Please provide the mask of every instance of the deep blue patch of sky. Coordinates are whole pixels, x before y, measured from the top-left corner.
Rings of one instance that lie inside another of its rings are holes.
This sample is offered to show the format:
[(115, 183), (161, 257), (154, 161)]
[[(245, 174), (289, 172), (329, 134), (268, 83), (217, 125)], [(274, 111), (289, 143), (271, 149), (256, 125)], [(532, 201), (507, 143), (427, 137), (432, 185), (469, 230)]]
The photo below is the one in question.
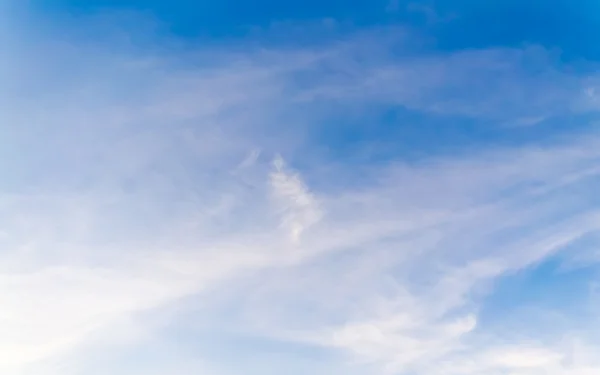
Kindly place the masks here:
[(600, 45), (596, 42), (600, 31), (600, 4), (592, 0), (494, 0), (488, 1), (466, 0), (423, 0), (417, 1), (385, 0), (367, 1), (318, 0), (288, 1), (266, 0), (229, 0), (211, 1), (175, 0), (167, 2), (160, 0), (29, 0), (33, 6), (43, 12), (89, 14), (104, 10), (134, 10), (151, 14), (165, 24), (170, 32), (180, 37), (219, 36), (242, 36), (254, 27), (268, 27), (274, 23), (289, 21), (300, 22), (328, 18), (351, 23), (357, 27), (399, 23), (425, 30), (437, 39), (439, 48), (449, 50), (495, 46), (514, 46), (526, 43), (537, 44), (561, 50), (565, 59), (579, 59), (600, 60)]

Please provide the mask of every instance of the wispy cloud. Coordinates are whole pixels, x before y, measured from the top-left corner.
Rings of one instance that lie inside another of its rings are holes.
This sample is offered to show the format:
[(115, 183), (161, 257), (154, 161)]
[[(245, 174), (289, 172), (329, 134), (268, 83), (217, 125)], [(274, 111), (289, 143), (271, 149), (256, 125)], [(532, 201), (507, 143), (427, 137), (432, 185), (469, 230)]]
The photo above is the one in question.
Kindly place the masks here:
[(319, 221), (322, 215), (318, 204), (298, 175), (293, 174), (285, 170), (286, 166), (284, 161), (279, 155), (273, 162), (275, 171), (270, 176), (273, 195), (279, 205), (282, 218), (282, 226), (286, 228), (290, 233), (292, 241), (297, 242), (304, 231)]
[[(582, 260), (580, 251), (569, 248), (575, 241), (600, 229), (597, 199), (600, 138), (593, 132), (572, 139), (403, 162), (401, 158), (355, 170), (321, 156), (314, 167), (301, 162), (321, 154), (312, 130), (357, 107), (404, 106), (428, 116), (460, 116), (504, 123), (530, 116), (550, 117), (579, 111), (582, 98), (593, 96), (588, 78), (562, 71), (542, 48), (484, 50), (429, 56), (410, 50), (395, 56), (385, 51), (404, 46), (388, 29), (317, 47), (260, 49), (245, 45), (188, 52), (136, 51), (51, 42), (40, 36), (16, 44), (11, 60), (1, 66), (1, 77), (12, 77), (1, 90), (3, 178), (0, 191), (0, 372), (10, 374), (91, 373), (89, 358), (101, 351), (112, 352), (159, 342), (168, 347), (175, 340), (169, 332), (180, 324), (199, 337), (207, 325), (218, 332), (317, 348), (330, 354), (315, 371), (344, 372), (347, 360), (356, 373), (439, 374), (589, 374), (600, 365), (585, 352), (597, 344), (592, 336), (573, 331), (574, 340), (564, 340), (560, 331), (541, 338), (526, 330), (516, 337), (481, 322), (479, 316), (498, 279), (521, 271), (557, 254)], [(241, 371), (229, 363), (216, 363), (192, 345), (193, 358), (164, 359), (156, 374)], [(203, 303), (203, 313), (181, 312), (198, 299)], [(131, 364), (125, 369), (96, 367), (117, 374), (141, 367)], [(169, 308), (178, 309), (176, 319), (161, 319)], [(230, 351), (246, 350), (233, 340)]]

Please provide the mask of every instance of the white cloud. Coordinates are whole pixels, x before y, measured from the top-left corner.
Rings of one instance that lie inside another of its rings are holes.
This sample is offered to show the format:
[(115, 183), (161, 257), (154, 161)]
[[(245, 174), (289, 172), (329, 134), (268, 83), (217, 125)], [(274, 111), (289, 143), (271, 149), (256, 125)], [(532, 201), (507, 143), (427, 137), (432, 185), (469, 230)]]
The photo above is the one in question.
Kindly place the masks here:
[(273, 163), (275, 170), (271, 173), (270, 180), (273, 194), (279, 206), (280, 213), (282, 217), (281, 225), (287, 229), (293, 242), (298, 242), (303, 232), (320, 220), (322, 214), (318, 204), (315, 199), (301, 180), (299, 176), (286, 171), (285, 163), (279, 155)]
[[(468, 366), (468, 359), (488, 350), (492, 353), (503, 350), (521, 352), (520, 339), (505, 346), (506, 333), (477, 329), (478, 303), (497, 277), (519, 271), (565, 249), (580, 237), (600, 230), (597, 207), (588, 205), (589, 198), (578, 194), (578, 188), (597, 181), (597, 175), (589, 175), (585, 180), (569, 179), (573, 171), (595, 163), (599, 156), (595, 147), (582, 148), (583, 142), (565, 146), (555, 146), (542, 150), (510, 151), (507, 155), (480, 156), (476, 163), (469, 159), (411, 168), (392, 168), (384, 184), (361, 191), (361, 199), (351, 196), (320, 198), (329, 213), (305, 241), (307, 247), (325, 254), (295, 271), (288, 269), (262, 276), (263, 281), (237, 296), (246, 302), (231, 302), (242, 311), (256, 311), (240, 319), (243, 326), (254, 326), (260, 333), (286, 340), (298, 340), (328, 347), (345, 349), (362, 362), (376, 363), (393, 373), (475, 373), (483, 368), (492, 373), (506, 367), (519, 367), (518, 360), (530, 365), (528, 371), (557, 371), (572, 368), (540, 360), (546, 348), (523, 353), (523, 357), (503, 357), (507, 361), (501, 363), (485, 357)], [(438, 365), (451, 364), (460, 368), (476, 366), (471, 372), (434, 370)], [(401, 224), (420, 217), (429, 219), (407, 226)], [(551, 332), (558, 341), (562, 332)], [(352, 254), (340, 256), (340, 251)]]
[[(0, 194), (0, 372), (7, 374), (89, 373), (84, 359), (101, 348), (138, 345), (155, 334), (156, 325), (185, 324), (184, 319), (157, 323), (150, 318), (169, 306), (183, 306), (182, 298), (200, 298), (209, 311), (233, 310), (237, 313), (208, 315), (202, 324), (276, 340), (302, 343), (345, 353), (353, 361), (374, 366), (376, 373), (454, 374), (499, 373), (510, 370), (514, 374), (588, 374), (599, 365), (590, 356), (574, 360), (557, 333), (532, 345), (527, 331), (517, 340), (479, 324), (478, 310), (496, 278), (527, 268), (562, 250), (578, 238), (600, 230), (599, 211), (593, 198), (598, 186), (599, 139), (597, 134), (539, 147), (508, 148), (452, 157), (371, 166), (366, 177), (325, 159), (318, 164), (330, 172), (324, 176), (311, 169), (294, 170), (295, 163), (309, 157), (311, 131), (335, 112), (362, 103), (400, 104), (420, 111), (490, 118), (548, 116), (569, 111), (569, 105), (554, 105), (580, 94), (579, 79), (556, 70), (540, 50), (491, 50), (403, 60), (385, 54), (388, 38), (374, 57), (365, 52), (364, 41), (374, 42), (368, 34), (326, 48), (242, 52), (210, 51), (171, 58), (128, 51), (109, 51), (76, 45), (63, 46), (28, 41), (1, 70), (0, 76), (14, 76), (0, 94), (5, 99), (2, 109), (4, 170)], [(192, 372), (211, 367), (197, 358), (188, 366), (179, 358), (156, 373)], [(542, 74), (531, 78), (522, 60), (542, 55)], [(18, 92), (12, 91), (17, 80), (35, 73)], [(279, 153), (289, 159), (289, 167), (277, 156), (274, 163), (264, 162)], [(40, 43), (50, 52), (42, 59), (36, 51)], [(478, 82), (483, 83), (466, 94), (461, 90)], [(353, 184), (335, 182), (342, 175)]]

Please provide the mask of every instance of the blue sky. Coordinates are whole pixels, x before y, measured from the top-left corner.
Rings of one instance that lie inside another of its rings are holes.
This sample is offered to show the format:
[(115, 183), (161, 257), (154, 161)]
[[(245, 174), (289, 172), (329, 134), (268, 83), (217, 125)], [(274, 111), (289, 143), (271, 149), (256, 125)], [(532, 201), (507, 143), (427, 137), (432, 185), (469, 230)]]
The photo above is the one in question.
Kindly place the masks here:
[(0, 371), (9, 375), (126, 375), (347, 374), (354, 375), (587, 375), (599, 372), (600, 240), (600, 74), (600, 7), (593, 1), (302, 1), (68, 1), (4, 1), (0, 9), (0, 38), (5, 50), (0, 59)]

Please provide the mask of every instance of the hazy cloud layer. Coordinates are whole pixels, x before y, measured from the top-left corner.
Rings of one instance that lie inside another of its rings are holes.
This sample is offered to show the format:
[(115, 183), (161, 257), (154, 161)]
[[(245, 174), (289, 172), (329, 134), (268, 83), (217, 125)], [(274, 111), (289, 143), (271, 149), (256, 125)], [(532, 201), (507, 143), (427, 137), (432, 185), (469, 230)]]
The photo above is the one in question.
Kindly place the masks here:
[[(544, 120), (571, 115), (583, 127), (597, 109), (595, 78), (563, 68), (543, 48), (476, 50), (445, 54), (425, 54), (406, 46), (407, 31), (383, 29), (346, 36), (322, 45), (299, 47), (259, 47), (249, 41), (195, 50), (97, 45), (35, 33), (19, 38), (3, 30), (3, 39), (11, 40), (11, 54), (0, 66), (2, 180), (0, 187), (0, 371), (4, 374), (77, 374), (112, 373), (185, 374), (274, 373), (283, 370), (333, 374), (592, 374), (600, 370), (596, 357), (595, 276), (585, 280), (590, 290), (574, 290), (583, 302), (553, 311), (541, 308), (536, 317), (514, 310), (515, 315), (480, 318), (501, 280), (532, 271), (548, 259), (560, 259), (575, 274), (580, 267), (596, 268), (597, 248), (582, 244), (600, 230), (599, 184), (600, 136), (594, 129), (563, 139), (540, 137), (539, 141), (405, 161), (401, 156), (355, 168), (323, 156), (324, 141), (315, 137), (315, 129), (331, 126), (332, 119), (360, 121), (369, 127), (371, 113), (399, 106), (432, 117), (444, 116), (482, 122), (480, 126), (543, 125)], [(229, 361), (198, 343), (217, 336), (231, 357)], [(293, 348), (278, 358), (269, 347)], [(265, 361), (242, 361), (249, 352)]]

